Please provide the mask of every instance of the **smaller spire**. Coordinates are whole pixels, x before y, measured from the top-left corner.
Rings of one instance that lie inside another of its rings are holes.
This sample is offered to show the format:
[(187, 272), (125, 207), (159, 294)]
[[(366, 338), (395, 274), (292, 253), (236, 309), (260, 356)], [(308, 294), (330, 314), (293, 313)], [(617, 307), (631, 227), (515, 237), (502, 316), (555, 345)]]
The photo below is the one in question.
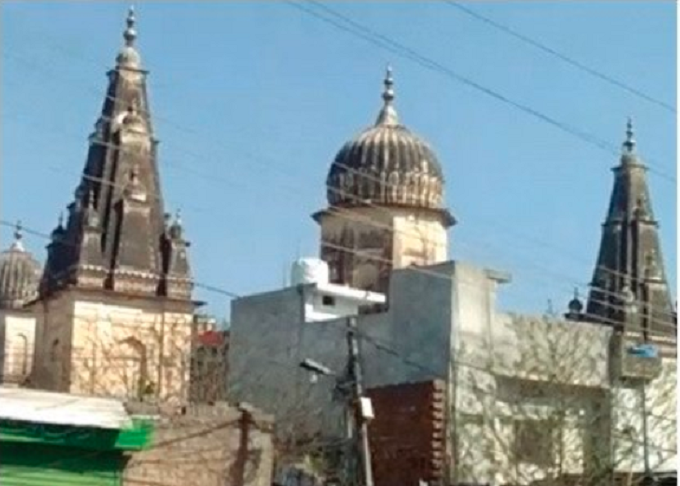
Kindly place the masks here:
[(569, 302), (568, 307), (569, 313), (572, 317), (576, 317), (580, 315), (583, 310), (583, 304), (581, 301), (579, 293), (579, 289), (575, 286), (572, 300)]
[(21, 222), (22, 221), (18, 220), (15, 226), (14, 235), (14, 241), (12, 245), (11, 244), (11, 249), (17, 251), (25, 251), (23, 245), (22, 241), (23, 237), (23, 227)]
[(623, 145), (624, 150), (628, 152), (633, 152), (635, 149), (636, 142), (634, 138), (634, 133), (632, 117), (629, 116), (627, 120), (626, 139)]
[(56, 241), (60, 239), (65, 232), (64, 223), (64, 214), (62, 210), (59, 215), (58, 219), (58, 223), (54, 230), (52, 231), (51, 236), (52, 241)]
[(395, 97), (394, 88), (393, 90), (394, 81), (392, 75), (392, 69), (389, 64), (386, 69), (385, 77), (383, 82), (384, 88), (382, 96), (384, 104), (377, 118), (376, 125), (383, 125), (394, 126), (399, 124), (399, 121), (397, 113), (393, 105), (393, 101)]
[(88, 227), (93, 228), (97, 228), (99, 224), (99, 218), (96, 209), (95, 205), (95, 201), (94, 188), (92, 188), (88, 191), (86, 204), (85, 223)]
[(548, 318), (554, 318), (556, 315), (552, 299), (548, 299), (547, 302), (547, 306), (546, 310), (545, 315)]
[(174, 222), (173, 220), (172, 224), (169, 229), (170, 237), (175, 240), (181, 240), (183, 236), (183, 229), (181, 215), (181, 210), (178, 208), (175, 213)]

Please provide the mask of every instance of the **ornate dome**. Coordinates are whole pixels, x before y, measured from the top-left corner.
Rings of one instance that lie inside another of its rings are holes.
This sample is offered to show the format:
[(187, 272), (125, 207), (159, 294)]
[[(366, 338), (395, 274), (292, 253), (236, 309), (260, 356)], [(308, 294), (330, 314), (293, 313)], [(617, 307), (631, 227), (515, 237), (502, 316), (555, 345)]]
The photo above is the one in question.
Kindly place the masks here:
[[(374, 126), (367, 129), (345, 144), (337, 154), (327, 177), (327, 198), (330, 206), (354, 206), (368, 203), (386, 205), (424, 208), (445, 211), (443, 194), (444, 180), (442, 169), (434, 152), (427, 143), (400, 123), (393, 103), (394, 97), (392, 73), (388, 66), (384, 82), (385, 88), (382, 96), (384, 103)], [(449, 215), (451, 225), (454, 219)]]
[(9, 249), (0, 253), (0, 309), (15, 309), (20, 308), (28, 301), (37, 295), (41, 271), (41, 266), (23, 246), (21, 225), (17, 224), (14, 241)]

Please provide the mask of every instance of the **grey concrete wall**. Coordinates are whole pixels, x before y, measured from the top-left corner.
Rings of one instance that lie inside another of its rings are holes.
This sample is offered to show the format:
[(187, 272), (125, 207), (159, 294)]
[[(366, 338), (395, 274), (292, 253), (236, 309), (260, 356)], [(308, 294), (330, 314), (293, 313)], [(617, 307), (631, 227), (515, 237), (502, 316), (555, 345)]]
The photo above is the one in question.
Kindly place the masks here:
[(300, 391), (298, 385), (299, 379), (298, 364), (301, 359), (301, 326), (303, 307), (302, 297), (297, 288), (289, 288), (281, 291), (262, 294), (234, 300), (232, 306), (231, 337), (229, 359), (228, 396), (232, 402), (246, 401), (281, 419), (295, 412), (295, 403)]
[[(340, 373), (344, 370), (347, 358), (346, 319), (306, 323), (302, 321), (302, 298), (295, 288), (237, 299), (233, 303), (232, 312), (230, 362), (230, 396), (232, 400), (245, 400), (276, 416), (278, 431), (286, 429), (298, 434), (305, 429), (339, 430), (339, 404), (331, 402), (334, 380), (323, 377), (311, 384), (309, 373), (299, 368), (299, 363), (306, 358), (318, 361)], [(367, 338), (360, 340), (365, 386), (370, 387), (447, 378), (450, 366), (451, 334), (453, 314), (455, 263), (450, 262), (421, 269), (403, 269), (393, 272), (389, 297), (390, 305), (388, 312), (360, 315), (357, 319), (359, 332)]]

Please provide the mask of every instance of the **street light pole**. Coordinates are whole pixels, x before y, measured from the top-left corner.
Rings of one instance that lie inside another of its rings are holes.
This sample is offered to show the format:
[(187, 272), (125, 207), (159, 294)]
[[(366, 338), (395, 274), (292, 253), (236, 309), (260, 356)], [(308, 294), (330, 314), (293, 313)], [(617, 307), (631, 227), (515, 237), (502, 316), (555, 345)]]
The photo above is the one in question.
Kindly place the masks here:
[(348, 408), (353, 411), (355, 429), (356, 433), (353, 442), (354, 447), (360, 460), (360, 466), (361, 481), (362, 486), (373, 486), (373, 480), (370, 447), (368, 435), (368, 422), (362, 410), (361, 400), (363, 397), (363, 375), (359, 355), (359, 346), (357, 336), (357, 326), (356, 317), (352, 316), (347, 319), (348, 366), (349, 380), (352, 386), (352, 392), (349, 398), (350, 402)]
[(349, 316), (347, 320), (346, 338), (348, 347), (348, 357), (345, 375), (338, 376), (335, 372), (324, 365), (311, 359), (306, 359), (299, 364), (302, 368), (312, 373), (312, 376), (322, 375), (336, 377), (336, 390), (342, 397), (345, 404), (345, 421), (348, 451), (345, 462), (345, 476), (347, 485), (356, 484), (360, 486), (373, 486), (373, 479), (368, 429), (368, 421), (370, 417), (366, 415), (363, 404), (364, 399), (363, 378), (363, 373), (361, 365), (356, 316)]
[[(646, 394), (646, 380), (643, 380), (641, 387), (642, 412), (643, 416), (642, 424), (643, 430), (643, 443), (644, 465), (644, 480), (645, 486), (652, 486), (655, 482), (651, 470), (649, 460), (648, 427), (647, 405)], [(643, 286), (644, 310), (642, 332), (644, 345), (647, 346), (649, 341), (649, 336), (650, 320), (651, 314), (650, 309), (651, 303), (647, 297), (647, 292), (644, 292), (646, 286)]]
[(643, 380), (641, 388), (642, 411), (643, 443), (644, 467), (644, 478), (645, 486), (649, 486), (654, 484), (649, 461), (648, 429), (646, 402), (646, 384)]

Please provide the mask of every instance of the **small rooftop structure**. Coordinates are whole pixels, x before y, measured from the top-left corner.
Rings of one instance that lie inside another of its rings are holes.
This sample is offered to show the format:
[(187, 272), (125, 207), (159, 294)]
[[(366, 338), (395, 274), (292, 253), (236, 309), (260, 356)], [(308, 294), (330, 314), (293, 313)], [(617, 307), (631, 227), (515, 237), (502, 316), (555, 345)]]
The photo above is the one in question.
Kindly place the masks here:
[(346, 285), (333, 284), (329, 282), (329, 275), (328, 264), (322, 260), (317, 258), (306, 257), (299, 259), (293, 263), (291, 270), (291, 282), (294, 287), (298, 287), (303, 295), (304, 305), (304, 322), (310, 322), (330, 320), (359, 313), (360, 308), (386, 303), (386, 298), (384, 294), (350, 287)]
[(312, 322), (330, 320), (346, 316), (358, 314), (361, 308), (386, 303), (386, 296), (383, 294), (330, 283), (314, 283), (300, 286), (303, 290), (305, 311), (304, 318), (305, 322)]

